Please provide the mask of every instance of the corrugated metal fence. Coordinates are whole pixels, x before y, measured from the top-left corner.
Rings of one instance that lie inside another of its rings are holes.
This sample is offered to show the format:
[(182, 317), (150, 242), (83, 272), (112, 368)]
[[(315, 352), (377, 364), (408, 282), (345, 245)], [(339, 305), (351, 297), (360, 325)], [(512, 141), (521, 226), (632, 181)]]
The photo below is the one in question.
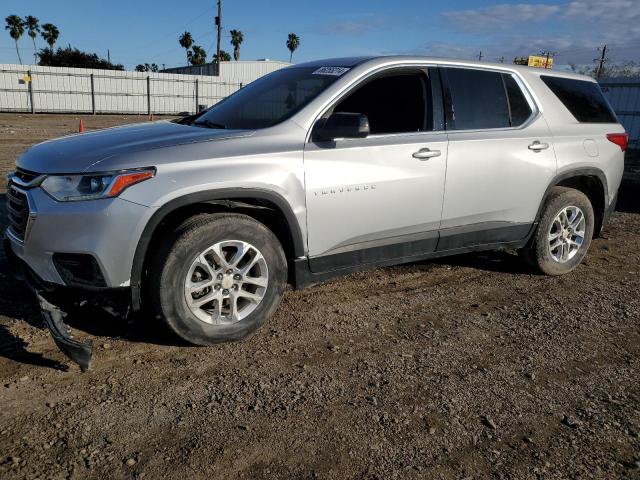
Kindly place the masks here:
[(6, 64), (0, 66), (0, 111), (8, 112), (59, 113), (175, 114), (183, 112), (195, 113), (202, 106), (211, 105), (233, 93), (247, 83), (244, 79), (177, 74), (83, 69), (55, 67), (25, 66)]
[(629, 135), (630, 142), (629, 147), (635, 149), (640, 149), (640, 77), (638, 78), (613, 78), (601, 79), (599, 82), (604, 93)]

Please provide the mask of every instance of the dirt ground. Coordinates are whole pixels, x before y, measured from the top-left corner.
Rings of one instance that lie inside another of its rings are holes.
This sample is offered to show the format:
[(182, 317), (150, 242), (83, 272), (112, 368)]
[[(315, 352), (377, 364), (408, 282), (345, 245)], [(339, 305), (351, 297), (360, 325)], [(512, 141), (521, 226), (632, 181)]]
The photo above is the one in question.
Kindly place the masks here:
[[(640, 188), (626, 185), (618, 209), (603, 237), (594, 241), (587, 259), (574, 273), (557, 279), (530, 273), (511, 252), (475, 254), (360, 273), (302, 291), (288, 291), (278, 313), (252, 339), (204, 349), (181, 345), (150, 319), (118, 320), (92, 310), (70, 320), (80, 337), (95, 339), (94, 369), (83, 375), (58, 352), (42, 323), (31, 294), (8, 276), (5, 259), (0, 257), (0, 479), (147, 478), (151, 479), (222, 478), (521, 479), (640, 478)], [(0, 115), (0, 171), (11, 170), (16, 154), (35, 142), (77, 130), (78, 117)], [(87, 128), (137, 121), (140, 117), (84, 117)]]

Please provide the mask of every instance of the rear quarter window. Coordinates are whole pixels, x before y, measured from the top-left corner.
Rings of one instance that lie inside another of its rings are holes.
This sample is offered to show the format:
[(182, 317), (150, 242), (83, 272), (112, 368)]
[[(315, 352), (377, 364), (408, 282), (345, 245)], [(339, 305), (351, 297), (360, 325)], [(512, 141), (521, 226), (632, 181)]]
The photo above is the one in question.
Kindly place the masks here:
[(598, 84), (593, 82), (573, 79), (547, 76), (542, 75), (541, 79), (579, 122), (584, 123), (618, 123), (617, 118), (604, 97)]

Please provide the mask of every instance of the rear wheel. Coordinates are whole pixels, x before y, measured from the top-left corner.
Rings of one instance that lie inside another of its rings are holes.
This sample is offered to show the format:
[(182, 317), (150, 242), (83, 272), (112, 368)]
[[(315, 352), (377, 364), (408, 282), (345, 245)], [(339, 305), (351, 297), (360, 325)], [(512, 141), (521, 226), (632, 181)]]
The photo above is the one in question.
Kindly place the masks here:
[(286, 284), (286, 259), (279, 241), (268, 228), (246, 215), (228, 214), (212, 214), (199, 216), (182, 224), (165, 243), (157, 255), (151, 278), (155, 280), (152, 295), (158, 313), (176, 334), (191, 344), (205, 345), (242, 339), (258, 329), (276, 310), (281, 300)]
[(551, 192), (544, 207), (539, 223), (530, 247), (523, 249), (520, 253), (527, 262), (542, 272), (549, 275), (561, 275), (569, 272), (576, 268), (585, 256), (592, 240), (594, 225), (594, 214), (592, 206), (588, 198), (581, 192), (567, 187), (554, 187)]

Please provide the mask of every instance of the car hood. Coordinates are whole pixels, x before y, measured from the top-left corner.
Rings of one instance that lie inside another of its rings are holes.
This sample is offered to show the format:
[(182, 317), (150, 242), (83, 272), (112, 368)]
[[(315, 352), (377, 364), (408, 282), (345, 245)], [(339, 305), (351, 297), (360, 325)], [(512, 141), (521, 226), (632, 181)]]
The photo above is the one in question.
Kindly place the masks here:
[(43, 142), (28, 149), (17, 161), (17, 167), (39, 173), (80, 173), (84, 171), (99, 169), (107, 170), (110, 162), (105, 160), (161, 148), (249, 136), (254, 132), (245, 130), (232, 130), (201, 128), (178, 124), (167, 121), (136, 124), (77, 134)]

